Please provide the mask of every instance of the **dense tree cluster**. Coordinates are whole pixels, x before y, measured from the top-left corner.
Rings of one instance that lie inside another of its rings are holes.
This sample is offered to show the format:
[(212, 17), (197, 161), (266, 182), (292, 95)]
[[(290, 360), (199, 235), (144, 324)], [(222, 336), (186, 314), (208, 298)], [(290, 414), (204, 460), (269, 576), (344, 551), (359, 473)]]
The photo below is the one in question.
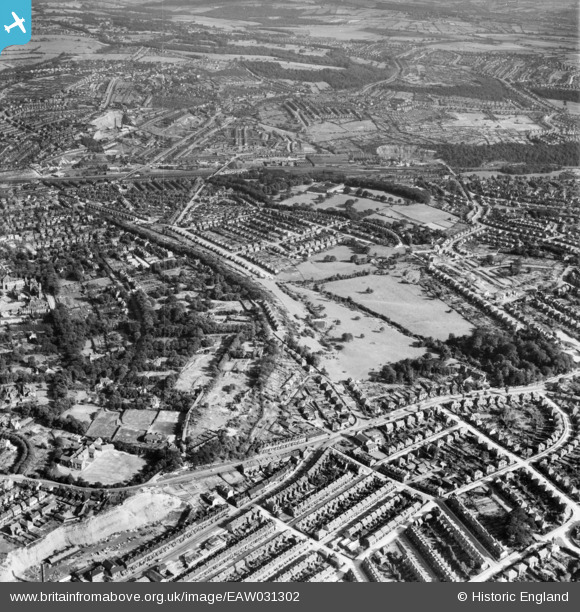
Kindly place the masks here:
[(580, 164), (580, 147), (577, 143), (571, 142), (550, 145), (541, 143), (534, 143), (526, 144), (506, 142), (482, 145), (458, 144), (440, 144), (436, 146), (437, 153), (452, 167), (465, 168), (476, 168), (493, 161), (502, 161), (510, 163), (522, 163), (537, 167), (545, 167), (549, 164), (560, 166), (575, 166)]
[(494, 386), (513, 386), (528, 385), (538, 380), (563, 373), (573, 368), (574, 362), (571, 356), (563, 352), (552, 342), (533, 331), (523, 330), (513, 333), (501, 330), (478, 328), (471, 335), (458, 337), (450, 336), (447, 344), (456, 351), (456, 357), (462, 357), (486, 371), (490, 383)]
[(512, 99), (518, 95), (511, 89), (510, 89), (497, 79), (484, 75), (477, 75), (475, 80), (471, 82), (466, 82), (449, 85), (433, 85), (425, 86), (406, 84), (398, 82), (390, 87), (397, 91), (402, 91), (420, 94), (428, 94), (440, 97), (457, 97), (472, 98), (484, 101), (502, 101), (506, 99)]
[(25, 473), (34, 458), (34, 449), (28, 440), (24, 437), (13, 432), (4, 431), (0, 433), (0, 437), (8, 439), (17, 449), (17, 459), (10, 469), (10, 473), (20, 474)]
[(530, 87), (529, 90), (533, 93), (544, 98), (569, 102), (580, 103), (580, 90), (540, 87)]
[(430, 194), (424, 190), (414, 187), (366, 177), (349, 177), (344, 182), (349, 187), (353, 187), (378, 190), (390, 194), (413, 201), (427, 204), (430, 200)]
[(303, 82), (317, 82), (326, 81), (332, 88), (340, 90), (359, 87), (385, 79), (389, 76), (390, 71), (353, 63), (347, 68), (339, 70), (326, 68), (320, 70), (284, 68), (278, 62), (260, 61), (252, 61), (246, 60), (242, 64), (252, 72), (271, 79), (284, 79)]
[(412, 385), (420, 378), (435, 379), (453, 374), (453, 369), (446, 365), (446, 360), (434, 356), (429, 353), (422, 357), (414, 359), (407, 359), (391, 364), (384, 365), (379, 374), (380, 380), (388, 384), (403, 384)]
[(230, 435), (224, 430), (219, 430), (216, 436), (199, 446), (192, 448), (188, 451), (187, 458), (194, 467), (216, 462), (217, 461), (240, 460), (258, 451), (258, 443), (250, 443), (248, 439)]
[(255, 383), (258, 388), (263, 388), (277, 365), (277, 361), (280, 353), (280, 349), (278, 343), (274, 340), (269, 340), (265, 345), (261, 357), (256, 365), (253, 378)]

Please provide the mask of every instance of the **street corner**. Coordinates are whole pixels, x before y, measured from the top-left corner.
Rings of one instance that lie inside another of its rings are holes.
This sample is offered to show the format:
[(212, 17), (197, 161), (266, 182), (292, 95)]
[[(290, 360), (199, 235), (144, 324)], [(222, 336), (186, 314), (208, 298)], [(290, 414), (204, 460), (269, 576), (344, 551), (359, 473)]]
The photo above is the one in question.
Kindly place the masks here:
[(27, 44), (31, 38), (31, 0), (0, 0), (0, 53), (5, 49), (11, 46)]

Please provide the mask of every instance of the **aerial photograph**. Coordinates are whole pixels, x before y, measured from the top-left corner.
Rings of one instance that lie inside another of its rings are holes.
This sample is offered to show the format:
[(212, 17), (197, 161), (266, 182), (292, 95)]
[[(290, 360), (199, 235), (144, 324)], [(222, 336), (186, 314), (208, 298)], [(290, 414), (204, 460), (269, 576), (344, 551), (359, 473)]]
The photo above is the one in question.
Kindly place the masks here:
[(0, 583), (385, 582), (580, 583), (580, 6), (573, 0), (32, 0), (32, 17), (2, 1), (0, 72)]

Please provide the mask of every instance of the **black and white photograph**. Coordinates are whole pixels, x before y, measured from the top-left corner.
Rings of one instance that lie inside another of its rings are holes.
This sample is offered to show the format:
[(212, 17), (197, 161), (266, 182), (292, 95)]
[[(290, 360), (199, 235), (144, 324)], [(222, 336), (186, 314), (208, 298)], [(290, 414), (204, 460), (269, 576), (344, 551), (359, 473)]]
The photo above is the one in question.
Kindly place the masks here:
[(503, 597), (512, 583), (537, 583), (528, 605), (572, 602), (562, 584), (580, 582), (580, 6), (572, 0), (0, 0), (0, 582), (23, 588), (31, 583), (71, 583), (81, 593), (101, 583), (149, 583), (130, 587), (146, 594), (165, 583), (231, 583), (271, 583), (270, 597), (300, 583), (383, 583), (383, 598), (396, 583), (457, 583), (452, 600), (483, 603), (485, 586)]

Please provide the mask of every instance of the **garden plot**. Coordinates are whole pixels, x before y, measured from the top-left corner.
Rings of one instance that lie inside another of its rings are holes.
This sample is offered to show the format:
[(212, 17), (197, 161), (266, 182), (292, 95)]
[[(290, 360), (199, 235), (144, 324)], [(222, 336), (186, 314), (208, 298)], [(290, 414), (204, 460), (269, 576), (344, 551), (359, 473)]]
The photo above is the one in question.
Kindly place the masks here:
[(411, 332), (445, 341), (451, 333), (462, 335), (470, 333), (471, 325), (456, 312), (449, 310), (448, 306), (440, 300), (427, 296), (419, 285), (404, 282), (400, 277), (389, 275), (374, 275), (326, 283), (325, 289), (343, 298), (351, 297), (354, 302), (362, 305), (402, 325)]

